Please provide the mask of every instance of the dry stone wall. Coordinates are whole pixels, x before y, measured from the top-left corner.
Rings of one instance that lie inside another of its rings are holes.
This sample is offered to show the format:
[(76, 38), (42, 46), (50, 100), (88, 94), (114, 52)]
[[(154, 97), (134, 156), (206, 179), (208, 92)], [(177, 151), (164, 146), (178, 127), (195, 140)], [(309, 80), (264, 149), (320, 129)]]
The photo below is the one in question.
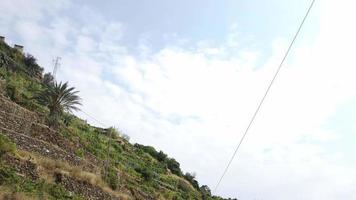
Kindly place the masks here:
[(3, 162), (19, 173), (34, 180), (39, 178), (39, 176), (37, 170), (37, 166), (29, 160), (22, 160), (14, 156), (7, 154), (2, 158), (2, 160)]
[(62, 137), (56, 132), (49, 127), (37, 122), (41, 121), (37, 114), (21, 107), (0, 95), (0, 132), (6, 135), (17, 144), (18, 148), (28, 151), (39, 153), (40, 155), (55, 159), (63, 160), (75, 166), (83, 166), (86, 171), (96, 171), (95, 160), (91, 155), (89, 162), (75, 155), (75, 149), (80, 147)]
[(18, 117), (18, 118), (22, 118), (25, 120), (33, 122), (39, 122), (39, 118), (37, 114), (24, 108), (9, 100), (5, 97), (2, 95), (0, 95), (0, 111), (2, 111), (6, 113), (11, 114)]
[(62, 185), (69, 191), (73, 192), (82, 196), (86, 199), (95, 200), (120, 200), (120, 198), (115, 197), (105, 192), (100, 188), (93, 185), (85, 181), (75, 179), (61, 173), (56, 173), (55, 176), (55, 182)]

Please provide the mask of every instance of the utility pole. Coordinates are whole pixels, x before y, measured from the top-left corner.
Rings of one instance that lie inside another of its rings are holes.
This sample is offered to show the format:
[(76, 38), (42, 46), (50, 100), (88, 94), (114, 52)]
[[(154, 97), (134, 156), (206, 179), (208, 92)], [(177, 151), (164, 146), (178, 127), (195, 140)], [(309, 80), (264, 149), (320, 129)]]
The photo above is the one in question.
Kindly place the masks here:
[(55, 57), (57, 58), (53, 59), (53, 65), (54, 63), (53, 70), (52, 74), (54, 78), (55, 79), (56, 79), (56, 75), (57, 71), (60, 66), (60, 63), (61, 57)]

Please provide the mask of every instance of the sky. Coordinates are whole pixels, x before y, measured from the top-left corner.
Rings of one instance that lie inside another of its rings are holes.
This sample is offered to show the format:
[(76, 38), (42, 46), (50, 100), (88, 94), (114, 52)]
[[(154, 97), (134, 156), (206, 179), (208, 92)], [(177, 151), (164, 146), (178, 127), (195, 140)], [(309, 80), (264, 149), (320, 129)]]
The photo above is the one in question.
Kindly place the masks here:
[[(246, 0), (193, 0), (89, 1), (5, 0), (1, 0), (0, 11), (0, 35), (6, 36), (7, 43), (24, 45), (25, 51), (34, 55), (48, 73), (53, 69), (53, 57), (61, 57), (61, 65), (57, 73), (57, 80), (66, 81), (78, 89), (83, 100), (82, 110), (88, 113), (107, 126), (114, 126), (131, 137), (131, 141), (153, 146), (179, 161), (184, 172), (196, 172), (199, 183), (214, 188), (282, 58), (311, 0), (272, 0), (268, 1)], [(276, 200), (355, 199), (356, 173), (355, 143), (356, 139), (356, 87), (354, 54), (356, 44), (355, 11), (355, 2), (351, 0), (317, 0), (311, 13), (256, 119), (229, 170), (215, 194), (245, 200)], [(102, 126), (81, 112), (77, 114), (92, 124)]]

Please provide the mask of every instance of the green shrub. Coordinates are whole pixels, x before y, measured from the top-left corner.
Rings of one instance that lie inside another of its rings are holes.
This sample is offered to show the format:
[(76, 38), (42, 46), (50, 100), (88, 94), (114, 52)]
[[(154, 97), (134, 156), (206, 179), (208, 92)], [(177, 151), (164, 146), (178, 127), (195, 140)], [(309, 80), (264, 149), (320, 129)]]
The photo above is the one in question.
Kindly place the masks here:
[(180, 165), (175, 159), (171, 158), (172, 159), (168, 159), (166, 160), (168, 169), (174, 174), (178, 176), (182, 176), (182, 172), (180, 168)]
[(22, 97), (19, 90), (18, 91), (18, 87), (16, 85), (8, 84), (6, 88), (6, 92), (8, 96), (13, 101), (17, 103), (23, 102), (22, 101)]
[(77, 149), (76, 149), (74, 153), (75, 153), (75, 155), (81, 158), (85, 157), (84, 156), (84, 150), (81, 148)]
[(191, 191), (191, 186), (186, 181), (179, 179), (178, 182), (178, 189), (182, 190), (182, 191), (187, 193)]
[(35, 57), (29, 54), (25, 54), (27, 55), (23, 56), (23, 63), (25, 64), (26, 68), (26, 69), (30, 74), (32, 77), (40, 79), (42, 78), (43, 68), (38, 65)]
[(142, 178), (146, 181), (151, 181), (153, 179), (154, 175), (151, 169), (149, 169), (146, 167), (139, 167), (135, 168), (135, 171), (141, 174)]
[(45, 73), (43, 77), (42, 83), (46, 85), (46, 86), (50, 86), (54, 84), (54, 78), (52, 74), (50, 73)]
[(0, 156), (1, 158), (4, 154), (9, 153), (14, 153), (16, 149), (15, 143), (14, 145), (8, 138), (1, 134), (0, 135)]
[(137, 148), (142, 150), (147, 153), (151, 155), (152, 157), (157, 158), (158, 153), (155, 148), (151, 146), (147, 146), (138, 144), (133, 145)]
[(117, 189), (119, 185), (119, 181), (117, 173), (117, 171), (114, 167), (110, 166), (105, 170), (104, 168), (105, 171), (103, 171), (103, 180), (114, 190), (116, 190)]
[(206, 185), (204, 185), (200, 187), (200, 192), (202, 193), (203, 199), (207, 199), (206, 198), (211, 196), (211, 192), (210, 188)]
[(194, 173), (186, 173), (184, 176), (185, 179), (192, 184), (195, 189), (200, 190), (199, 185), (199, 183), (195, 180), (195, 176)]
[(164, 152), (160, 151), (157, 155), (157, 160), (161, 162), (162, 162), (166, 161), (167, 157), (167, 156)]
[(4, 94), (6, 91), (6, 81), (4, 80), (0, 77), (0, 94)]
[(36, 199), (46, 199), (43, 197), (50, 197), (47, 199), (60, 200), (58, 199), (65, 200), (77, 200), (81, 199), (79, 196), (73, 195), (67, 191), (60, 185), (47, 183), (43, 180), (31, 180), (24, 177), (20, 176), (12, 169), (6, 166), (0, 165), (0, 186), (7, 187), (14, 193), (18, 192), (22, 193), (29, 194), (29, 196), (36, 196)]
[(63, 113), (63, 116), (62, 114), (61, 119), (64, 125), (68, 127), (73, 121), (75, 118), (72, 114), (68, 113)]

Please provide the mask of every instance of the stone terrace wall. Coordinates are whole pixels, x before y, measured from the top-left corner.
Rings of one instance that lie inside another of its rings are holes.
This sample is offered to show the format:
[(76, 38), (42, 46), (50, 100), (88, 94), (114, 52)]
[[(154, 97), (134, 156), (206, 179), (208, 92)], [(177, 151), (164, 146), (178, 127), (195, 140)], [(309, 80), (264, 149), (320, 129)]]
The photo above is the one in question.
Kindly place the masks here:
[(0, 95), (0, 111), (2, 111), (9, 114), (12, 114), (21, 118), (23, 118), (29, 121), (36, 122), (40, 122), (39, 118), (37, 114), (24, 108), (9, 100), (5, 97), (2, 95)]
[(107, 193), (98, 187), (95, 186), (85, 181), (77, 180), (61, 173), (56, 173), (55, 176), (55, 182), (62, 185), (69, 191), (73, 192), (82, 196), (86, 199), (95, 200), (122, 200)]
[(7, 154), (1, 158), (4, 163), (9, 166), (16, 171), (22, 175), (30, 178), (34, 180), (39, 178), (39, 176), (37, 170), (37, 166), (29, 160), (22, 160), (14, 156)]
[(74, 154), (76, 149), (80, 148), (80, 144), (75, 144), (70, 141), (63, 138), (60, 134), (46, 126), (37, 122), (41, 121), (36, 113), (35, 113), (23, 108), (0, 95), (0, 131), (4, 133), (16, 143), (20, 149), (36, 152), (44, 156), (54, 159), (59, 159), (68, 162), (73, 165), (78, 166), (84, 166), (85, 169), (89, 171), (95, 171), (95, 166), (100, 163), (91, 155), (86, 155), (86, 157), (91, 162), (87, 162)]

